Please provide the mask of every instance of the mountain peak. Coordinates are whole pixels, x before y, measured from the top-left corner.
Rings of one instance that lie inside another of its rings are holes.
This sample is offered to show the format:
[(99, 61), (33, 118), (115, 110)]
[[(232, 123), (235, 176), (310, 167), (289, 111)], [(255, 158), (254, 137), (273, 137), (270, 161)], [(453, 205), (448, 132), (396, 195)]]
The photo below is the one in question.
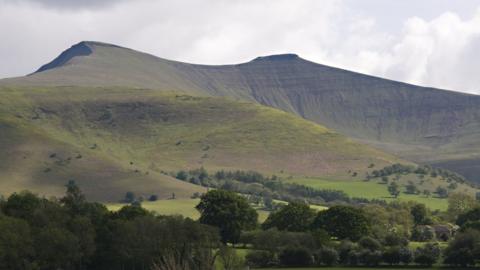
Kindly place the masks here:
[(289, 53), (285, 54), (278, 54), (266, 56), (262, 56), (258, 57), (253, 60), (254, 62), (259, 61), (286, 61), (299, 59), (299, 56), (296, 54)]
[(89, 45), (94, 43), (86, 41), (83, 41), (79, 43), (74, 45), (60, 54), (59, 56), (50, 62), (40, 67), (35, 73), (37, 73), (56, 68), (62, 66), (67, 63), (73, 58), (79, 56), (86, 56), (90, 55), (93, 51)]

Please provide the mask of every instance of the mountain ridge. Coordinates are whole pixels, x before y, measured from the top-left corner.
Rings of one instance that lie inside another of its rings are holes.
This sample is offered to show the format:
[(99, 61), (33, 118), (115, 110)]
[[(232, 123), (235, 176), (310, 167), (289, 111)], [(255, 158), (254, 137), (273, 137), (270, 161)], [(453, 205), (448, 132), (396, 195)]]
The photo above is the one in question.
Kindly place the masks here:
[(480, 157), (480, 96), (408, 84), (327, 66), (308, 61), (295, 54), (287, 54), (258, 57), (248, 62), (231, 65), (207, 65), (191, 64), (169, 60), (117, 46), (90, 41), (93, 53), (86, 57), (82, 56), (76, 58), (75, 65), (66, 65), (20, 78), (0, 80), (0, 85), (39, 86), (64, 86), (75, 85), (92, 87), (128, 87), (172, 91), (198, 96), (218, 96), (258, 103), (292, 113), (325, 126), (362, 142), (370, 144), (400, 157), (422, 163), (431, 164), (441, 163), (444, 167), (461, 173), (469, 170), (467, 177), (479, 179), (480, 170), (472, 167), (472, 161)]

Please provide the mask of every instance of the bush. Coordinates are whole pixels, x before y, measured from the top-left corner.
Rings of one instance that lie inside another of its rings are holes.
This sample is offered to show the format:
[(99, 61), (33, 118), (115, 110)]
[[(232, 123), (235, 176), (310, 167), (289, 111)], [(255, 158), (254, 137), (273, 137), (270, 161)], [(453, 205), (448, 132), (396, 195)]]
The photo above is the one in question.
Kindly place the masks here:
[(435, 237), (435, 233), (434, 229), (430, 226), (418, 226), (413, 229), (412, 236), (411, 235), (412, 240), (421, 242), (425, 242), (433, 240)]
[(251, 267), (258, 267), (263, 268), (261, 267), (275, 266), (277, 263), (275, 259), (275, 257), (273, 253), (268, 251), (254, 250), (255, 251), (251, 251), (246, 255), (245, 259), (247, 265)]
[(381, 252), (377, 250), (373, 251), (368, 249), (364, 249), (360, 251), (360, 263), (361, 263), (367, 266), (376, 266), (380, 264), (382, 260), (382, 254)]
[(400, 247), (396, 246), (398, 247), (392, 247), (388, 248), (384, 251), (382, 256), (385, 263), (389, 264), (390, 265), (396, 265), (400, 263)]
[(315, 260), (317, 265), (321, 265), (330, 266), (337, 264), (337, 263), (339, 259), (338, 253), (335, 249), (328, 247), (324, 247), (315, 254)]
[(279, 255), (279, 260), (281, 264), (281, 265), (291, 267), (299, 267), (308, 266), (312, 264), (312, 255), (308, 249), (302, 248), (285, 248)]
[(454, 240), (449, 243), (449, 245), (445, 251), (445, 257), (444, 261), (446, 264), (465, 267), (470, 266), (474, 266), (477, 254), (480, 252), (480, 232), (476, 230), (466, 230), (468, 231), (457, 234)]
[(416, 249), (414, 259), (415, 263), (420, 264), (418, 265), (426, 266), (430, 267), (431, 266), (438, 261), (440, 254), (440, 249), (438, 245), (439, 244), (427, 243), (424, 247), (420, 247)]
[(339, 249), (338, 247), (339, 262), (342, 264), (346, 265), (350, 264), (350, 254), (356, 247), (356, 245), (352, 242), (348, 240), (343, 240), (340, 244)]
[(387, 246), (393, 247), (394, 246), (407, 246), (409, 242), (407, 238), (395, 233), (390, 233), (386, 235), (384, 241), (384, 245)]
[(359, 246), (365, 249), (372, 251), (376, 251), (381, 249), (381, 244), (376, 239), (366, 236), (368, 237), (363, 237), (358, 241)]

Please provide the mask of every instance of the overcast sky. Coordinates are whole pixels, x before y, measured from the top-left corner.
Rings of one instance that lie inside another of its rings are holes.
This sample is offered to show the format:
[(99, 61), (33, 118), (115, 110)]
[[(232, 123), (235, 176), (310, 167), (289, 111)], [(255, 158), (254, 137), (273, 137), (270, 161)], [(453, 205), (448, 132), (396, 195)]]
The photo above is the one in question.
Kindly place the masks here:
[(0, 0), (0, 78), (23, 75), (32, 72), (70, 46), (83, 40), (93, 40), (107, 42), (154, 54), (160, 57), (188, 62), (210, 64), (225, 64), (249, 61), (257, 56), (288, 52), (297, 53), (302, 57), (316, 62), (417, 84), (480, 94), (480, 1), (466, 0), (301, 0), (294, 1), (288, 0), (175, 0), (169, 1), (135, 0)]

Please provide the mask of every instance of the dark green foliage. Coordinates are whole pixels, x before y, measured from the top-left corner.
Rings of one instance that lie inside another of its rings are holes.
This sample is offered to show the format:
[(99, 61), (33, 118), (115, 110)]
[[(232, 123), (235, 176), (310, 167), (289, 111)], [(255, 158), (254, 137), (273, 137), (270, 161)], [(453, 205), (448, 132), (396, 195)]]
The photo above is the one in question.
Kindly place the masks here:
[(258, 215), (256, 211), (251, 207), (246, 199), (232, 192), (221, 190), (212, 190), (203, 195), (200, 202), (196, 207), (196, 208), (201, 214), (199, 221), (202, 223), (220, 228), (220, 234), (223, 242), (238, 243), (240, 236), (242, 230), (250, 230), (256, 227)]
[(322, 247), (315, 255), (315, 262), (317, 265), (332, 266), (337, 264), (339, 260), (338, 252), (333, 248), (329, 247)]
[(126, 192), (124, 200), (125, 203), (132, 203), (136, 200), (136, 196), (135, 196), (134, 192), (129, 191), (127, 192)]
[(480, 231), (476, 230), (469, 230), (457, 234), (453, 240), (449, 244), (445, 252), (444, 263), (454, 266), (460, 266), (465, 267), (470, 266), (474, 266), (477, 261), (480, 261)]
[(311, 265), (313, 263), (312, 259), (312, 255), (308, 249), (304, 248), (285, 248), (279, 255), (279, 260), (281, 265), (288, 267), (303, 267)]
[(293, 202), (282, 207), (278, 210), (270, 214), (267, 219), (262, 225), (263, 229), (277, 228), (279, 230), (283, 231), (302, 232), (306, 231), (310, 228), (313, 221), (315, 217), (315, 212), (308, 204), (297, 202)]
[(400, 246), (407, 246), (409, 242), (407, 238), (399, 234), (395, 233), (388, 233), (385, 237), (384, 241), (384, 245), (389, 247)]
[(129, 220), (134, 219), (138, 217), (148, 216), (153, 214), (143, 208), (139, 205), (127, 205), (125, 206), (124, 206), (118, 211), (113, 214), (114, 217), (121, 219)]
[(439, 186), (439, 188), (438, 186), (435, 192), (436, 193), (438, 197), (443, 198), (449, 197), (448, 196), (448, 190), (445, 188)]
[(243, 237), (241, 238), (250, 242), (246, 244), (251, 244), (254, 249), (261, 250), (266, 250), (275, 253), (284, 248), (289, 247), (305, 247), (314, 250), (323, 245), (328, 244), (329, 240), (325, 242), (320, 242), (316, 239), (314, 234), (308, 232), (306, 233), (296, 232), (280, 231), (275, 228), (267, 230), (257, 231), (248, 232), (248, 237)]
[(406, 189), (406, 193), (409, 194), (418, 194), (419, 192), (418, 188), (417, 187), (414, 183), (410, 181), (405, 187)]
[(405, 265), (407, 265), (411, 262), (413, 258), (413, 254), (412, 253), (407, 247), (401, 246), (392, 246), (384, 250), (382, 257), (384, 262), (390, 265), (397, 265), (401, 263)]
[(364, 249), (359, 251), (359, 262), (364, 265), (374, 267), (379, 265), (382, 261), (382, 255), (381, 251), (377, 250), (371, 251), (373, 250)]
[(350, 239), (355, 241), (359, 239), (363, 236), (368, 235), (370, 231), (370, 222), (363, 211), (359, 208), (348, 206), (342, 206), (338, 205), (323, 211), (320, 211), (314, 221), (312, 228), (317, 229), (323, 229), (328, 232), (332, 236), (341, 239)]
[(480, 221), (480, 207), (477, 207), (465, 213), (459, 215), (456, 221), (456, 224), (460, 226), (462, 226), (466, 223), (469, 222)]
[(65, 196), (59, 200), (54, 199), (50, 200), (40, 198), (28, 191), (12, 195), (6, 200), (0, 202), (0, 269), (23, 270), (27, 269), (38, 270), (63, 269), (68, 270), (95, 269), (153, 269), (154, 265), (162, 267), (166, 264), (180, 266), (186, 269), (212, 269), (216, 251), (220, 242), (218, 231), (214, 228), (182, 217), (158, 217), (137, 205), (126, 206), (117, 212), (111, 213), (101, 203), (88, 203), (74, 182), (69, 182)]
[(268, 251), (258, 250), (254, 250), (247, 253), (245, 260), (246, 259), (247, 266), (248, 265), (252, 267), (262, 267), (260, 268), (271, 266), (277, 264), (274, 253)]
[(361, 248), (372, 251), (377, 251), (381, 249), (381, 243), (377, 240), (371, 237), (365, 236), (367, 237), (362, 237), (358, 242), (358, 244)]
[(34, 265), (33, 261), (35, 249), (34, 246), (30, 228), (27, 222), (23, 220), (15, 218), (0, 215), (0, 269), (6, 269), (17, 270), (30, 269)]
[(395, 265), (400, 264), (401, 260), (400, 258), (401, 256), (401, 250), (400, 252), (401, 247), (397, 246), (393, 246), (388, 248), (384, 251), (382, 256), (385, 263), (389, 264), (390, 265)]
[[(430, 175), (431, 177), (435, 177), (440, 176), (444, 179), (449, 182), (466, 183), (465, 178), (458, 174), (445, 169), (439, 168), (435, 168), (428, 166), (424, 166), (414, 167), (409, 165), (397, 164), (390, 165), (392, 166), (387, 166), (380, 170), (376, 170), (372, 171), (371, 175), (376, 178), (377, 177), (387, 177), (393, 175), (398, 175), (414, 173), (422, 177), (425, 175)], [(411, 187), (413, 192), (417, 188)]]
[(392, 197), (397, 198), (400, 193), (400, 189), (399, 185), (395, 182), (391, 182), (388, 186), (388, 191)]
[(267, 177), (255, 171), (218, 171), (210, 176), (203, 168), (189, 171), (180, 171), (173, 174), (178, 179), (202, 186), (216, 188), (263, 198), (265, 208), (271, 210), (273, 209), (272, 199), (276, 199), (285, 201), (306, 200), (311, 204), (330, 203), (339, 201), (351, 203), (368, 203), (370, 200), (358, 198), (349, 198), (343, 191), (323, 189), (321, 190), (297, 184), (283, 182), (276, 176)]
[(435, 243), (427, 243), (425, 246), (417, 248), (415, 251), (414, 256), (414, 262), (420, 265), (429, 267), (436, 263), (439, 259), (441, 251), (440, 252), (440, 247)]
[(425, 242), (433, 240), (435, 237), (435, 233), (434, 229), (430, 226), (426, 225), (421, 225), (423, 226), (417, 226), (413, 229), (412, 233), (411, 238), (413, 241)]
[(426, 206), (423, 204), (416, 204), (411, 208), (410, 212), (413, 217), (413, 218), (415, 225), (422, 225), (426, 223), (428, 215)]

